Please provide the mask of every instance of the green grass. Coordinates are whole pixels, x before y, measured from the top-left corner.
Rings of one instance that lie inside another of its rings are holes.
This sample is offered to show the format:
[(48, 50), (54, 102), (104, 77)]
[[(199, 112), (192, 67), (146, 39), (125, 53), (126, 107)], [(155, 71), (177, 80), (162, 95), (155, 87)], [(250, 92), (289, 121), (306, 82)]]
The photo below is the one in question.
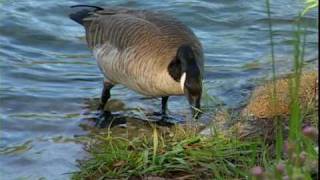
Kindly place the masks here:
[(134, 177), (156, 176), (165, 177), (188, 177), (198, 179), (206, 179), (214, 177), (218, 179), (233, 178), (244, 178), (248, 176), (247, 169), (257, 163), (260, 159), (259, 154), (261, 154), (261, 145), (258, 141), (242, 142), (234, 138), (227, 138), (220, 136), (205, 137), (184, 131), (184, 129), (177, 127), (172, 130), (174, 133), (169, 136), (164, 136), (157, 133), (157, 130), (154, 126), (152, 137), (141, 137), (131, 140), (117, 137), (96, 135), (96, 139), (100, 142), (93, 145), (90, 149), (91, 158), (82, 165), (80, 171), (73, 176), (73, 179), (114, 179)]
[[(276, 160), (271, 159), (267, 162), (264, 165), (267, 170), (265, 176), (271, 179), (282, 179), (283, 177), (287, 177), (291, 179), (301, 178), (302, 179), (312, 179), (318, 177), (317, 171), (311, 168), (315, 168), (310, 166), (310, 164), (318, 164), (318, 145), (314, 138), (308, 138), (302, 132), (303, 121), (306, 120), (301, 108), (301, 103), (299, 97), (300, 81), (303, 69), (305, 48), (307, 35), (306, 34), (306, 26), (302, 28), (301, 18), (310, 10), (318, 6), (318, 2), (311, 0), (307, 0), (307, 7), (299, 15), (296, 21), (295, 28), (293, 35), (293, 67), (292, 72), (290, 75), (290, 89), (289, 87), (291, 101), (290, 106), (289, 131), (289, 136), (286, 141), (287, 146), (291, 147), (286, 152), (283, 146), (283, 127), (281, 124), (277, 123), (276, 128), (276, 153), (277, 157)], [(270, 1), (266, 0), (267, 8), (267, 12), (269, 19), (269, 29), (270, 35), (272, 60), (273, 80), (276, 76), (274, 48), (273, 42), (271, 17), (270, 12)], [(281, 172), (276, 168), (281, 164), (286, 168)], [(274, 95), (276, 88), (274, 82)], [(276, 103), (273, 108), (277, 108)], [(319, 111), (316, 110), (314, 114), (315, 114)], [(272, 99), (276, 100), (276, 96)], [(277, 118), (276, 122), (278, 122)]]
[[(271, 53), (272, 74), (273, 89), (272, 90), (272, 98), (273, 112), (276, 112), (277, 110), (278, 105), (277, 102), (278, 102), (277, 98), (277, 94), (276, 89), (277, 89), (276, 84), (276, 69), (274, 47), (273, 37), (273, 33), (271, 17), (270, 3), (269, 0), (266, 0), (266, 6), (268, 18), (269, 32), (270, 41)], [(276, 156), (277, 160), (280, 160), (281, 158), (281, 153), (283, 145), (283, 135), (282, 131), (283, 127), (282, 122), (279, 118), (280, 117), (274, 117), (276, 118), (274, 122), (276, 129), (276, 146), (275, 144), (276, 152)]]

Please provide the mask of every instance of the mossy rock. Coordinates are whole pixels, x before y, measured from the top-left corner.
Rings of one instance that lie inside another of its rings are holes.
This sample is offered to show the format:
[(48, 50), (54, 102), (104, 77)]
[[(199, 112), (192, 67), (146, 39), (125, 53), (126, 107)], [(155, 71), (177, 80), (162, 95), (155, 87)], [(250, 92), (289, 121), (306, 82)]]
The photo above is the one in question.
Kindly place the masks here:
[[(233, 127), (236, 133), (240, 138), (244, 138), (262, 136), (268, 139), (273, 140), (275, 132), (275, 118), (281, 121), (285, 127), (284, 134), (286, 136), (288, 129), (288, 123), (290, 118), (291, 110), (290, 106), (292, 97), (290, 90), (293, 82), (292, 78), (289, 76), (284, 78), (279, 78), (276, 82), (276, 100), (275, 102), (272, 95), (273, 87), (274, 87), (272, 82), (268, 82), (265, 84), (256, 88), (253, 92), (248, 104), (240, 113), (240, 119)], [(299, 96), (300, 107), (303, 115), (303, 123), (305, 124), (317, 126), (318, 118), (318, 72), (304, 72), (301, 76), (299, 90), (298, 94)], [(275, 103), (276, 108), (273, 107)]]
[[(247, 106), (242, 110), (242, 116), (252, 116), (258, 119), (271, 119), (277, 116), (288, 116), (290, 113), (291, 95), (290, 91), (293, 81), (291, 77), (287, 77), (276, 80), (276, 96), (272, 95), (274, 86), (272, 82), (269, 82), (263, 85), (258, 87), (254, 90)], [(307, 109), (311, 106), (315, 106), (318, 99), (318, 76), (317, 72), (306, 72), (301, 75), (299, 93), (299, 99), (303, 110)], [(272, 100), (274, 96), (276, 101)]]
[[(263, 85), (259, 86), (253, 91), (248, 103), (244, 108), (235, 110), (223, 110), (217, 113), (212, 120), (212, 124), (220, 133), (226, 136), (236, 136), (242, 139), (246, 138), (263, 137), (272, 140), (275, 133), (275, 119), (281, 120), (285, 127), (284, 133), (287, 134), (288, 130), (287, 126), (290, 116), (290, 105), (291, 101), (290, 92), (290, 83), (293, 83), (289, 75), (288, 77), (279, 78), (276, 82), (277, 102), (275, 103), (277, 108), (273, 108), (274, 104), (272, 96), (273, 86), (273, 82), (268, 82)], [(304, 116), (303, 123), (305, 124), (317, 126), (318, 120), (318, 72), (304, 72), (301, 76), (300, 82), (299, 95), (300, 107)], [(212, 135), (212, 129), (207, 128), (199, 132), (203, 135)]]

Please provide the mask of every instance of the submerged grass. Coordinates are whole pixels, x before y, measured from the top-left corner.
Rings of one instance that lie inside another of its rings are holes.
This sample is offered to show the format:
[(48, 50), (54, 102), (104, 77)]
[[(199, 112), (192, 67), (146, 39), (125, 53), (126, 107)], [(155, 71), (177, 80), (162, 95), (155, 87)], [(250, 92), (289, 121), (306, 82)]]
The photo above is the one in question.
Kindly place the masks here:
[(100, 142), (93, 145), (94, 147), (89, 148), (92, 157), (81, 166), (81, 170), (73, 176), (73, 179), (128, 179), (132, 178), (141, 179), (152, 176), (172, 178), (201, 179), (216, 178), (220, 179), (231, 178), (244, 178), (248, 176), (247, 169), (257, 163), (260, 159), (259, 154), (261, 154), (261, 143), (257, 141), (247, 142), (242, 142), (234, 138), (227, 138), (218, 135), (209, 137), (205, 137), (191, 133), (180, 127), (174, 127), (170, 135), (159, 135), (155, 126), (152, 137), (145, 136), (131, 140), (110, 136), (107, 137), (98, 135), (96, 137)]

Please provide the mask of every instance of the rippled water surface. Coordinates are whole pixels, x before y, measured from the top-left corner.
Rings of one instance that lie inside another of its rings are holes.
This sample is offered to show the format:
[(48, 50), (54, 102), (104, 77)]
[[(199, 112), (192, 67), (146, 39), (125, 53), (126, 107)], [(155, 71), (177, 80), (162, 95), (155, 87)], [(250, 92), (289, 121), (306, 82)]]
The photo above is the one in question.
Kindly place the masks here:
[[(271, 67), (269, 61), (270, 52), (267, 21), (264, 1), (250, 0), (245, 1), (233, 0), (202, 1), (198, 0), (184, 1), (180, 0), (174, 1), (124, 1), (120, 0), (114, 1), (79, 1), (0, 0), (0, 99), (1, 127), (0, 142), (0, 176), (6, 179), (68, 179), (70, 172), (77, 170), (76, 159), (81, 159), (86, 155), (77, 137), (87, 133), (79, 124), (88, 123), (86, 118), (90, 112), (84, 112), (85, 107), (92, 102), (96, 102), (102, 87), (102, 77), (90, 52), (84, 43), (84, 29), (68, 18), (69, 6), (82, 3), (86, 3), (102, 5), (115, 5), (164, 11), (176, 17), (192, 28), (203, 44), (205, 52), (205, 64), (206, 74), (204, 82), (209, 95), (220, 99), (229, 107), (236, 107), (244, 103), (256, 81), (266, 77)], [(290, 69), (291, 49), (291, 43), (293, 28), (292, 24), (301, 6), (298, 0), (272, 1), (272, 8), (278, 68), (282, 73)], [(144, 111), (160, 111), (160, 99), (147, 99), (121, 86), (117, 86), (112, 91), (112, 99), (121, 105), (122, 110), (129, 114), (135, 114), (135, 109), (140, 108)], [(307, 47), (306, 54), (308, 60), (317, 57), (317, 13), (313, 12), (305, 18), (304, 22), (308, 25)], [(174, 97), (169, 99), (169, 108), (172, 115), (190, 111), (185, 99), (181, 97)]]

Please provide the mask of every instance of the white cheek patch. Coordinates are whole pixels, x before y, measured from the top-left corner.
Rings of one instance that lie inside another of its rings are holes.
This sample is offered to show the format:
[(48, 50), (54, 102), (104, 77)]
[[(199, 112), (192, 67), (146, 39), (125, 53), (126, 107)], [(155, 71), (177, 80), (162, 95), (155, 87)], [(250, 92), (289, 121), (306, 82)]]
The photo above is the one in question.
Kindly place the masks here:
[(180, 83), (182, 91), (184, 91), (184, 86), (186, 78), (186, 73), (184, 72), (181, 77), (180, 79)]

